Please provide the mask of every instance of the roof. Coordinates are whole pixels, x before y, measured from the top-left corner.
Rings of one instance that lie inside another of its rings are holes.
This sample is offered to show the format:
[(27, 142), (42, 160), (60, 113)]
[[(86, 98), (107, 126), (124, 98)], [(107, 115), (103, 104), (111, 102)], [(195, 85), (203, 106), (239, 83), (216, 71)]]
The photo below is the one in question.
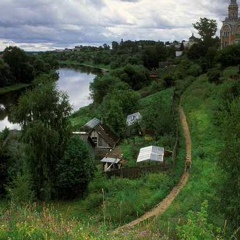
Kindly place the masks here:
[(86, 131), (86, 134), (90, 134), (94, 129), (100, 136), (112, 147), (118, 142), (119, 138), (104, 124), (98, 119), (97, 118), (93, 118), (83, 126), (82, 131)]
[(164, 152), (164, 148), (162, 147), (152, 146), (147, 147), (141, 148), (137, 159), (137, 162), (147, 161), (151, 160), (152, 161), (158, 161), (163, 162)]
[(92, 129), (96, 127), (97, 125), (101, 123), (101, 121), (99, 119), (95, 118), (92, 119), (83, 126), (86, 127), (87, 127)]
[(141, 120), (142, 116), (139, 112), (137, 112), (132, 114), (131, 114), (127, 116), (127, 118), (126, 122), (128, 126), (130, 126), (137, 122)]
[(106, 163), (119, 163), (120, 161), (121, 160), (117, 158), (113, 158), (105, 157), (101, 160), (101, 162)]

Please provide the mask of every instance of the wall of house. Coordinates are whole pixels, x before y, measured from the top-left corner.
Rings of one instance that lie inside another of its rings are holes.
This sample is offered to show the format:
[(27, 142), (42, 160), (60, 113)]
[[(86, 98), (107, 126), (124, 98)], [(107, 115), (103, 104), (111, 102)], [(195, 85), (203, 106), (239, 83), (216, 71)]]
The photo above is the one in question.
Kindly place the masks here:
[(110, 148), (110, 145), (101, 137), (102, 136), (97, 133), (99, 132), (93, 131), (92, 130), (90, 137), (93, 139), (94, 143), (96, 138), (97, 140), (97, 147), (104, 148)]

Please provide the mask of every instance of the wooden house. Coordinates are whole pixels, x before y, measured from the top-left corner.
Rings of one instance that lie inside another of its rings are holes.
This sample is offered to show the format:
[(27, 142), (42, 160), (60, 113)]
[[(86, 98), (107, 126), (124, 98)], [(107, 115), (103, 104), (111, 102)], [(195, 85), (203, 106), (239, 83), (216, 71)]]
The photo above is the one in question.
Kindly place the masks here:
[(80, 134), (82, 139), (83, 139), (85, 138), (86, 142), (89, 136), (94, 144), (94, 153), (97, 158), (101, 158), (105, 156), (110, 150), (114, 148), (119, 140), (119, 138), (105, 125), (98, 119), (97, 118), (93, 118), (93, 119), (86, 123), (82, 128)]

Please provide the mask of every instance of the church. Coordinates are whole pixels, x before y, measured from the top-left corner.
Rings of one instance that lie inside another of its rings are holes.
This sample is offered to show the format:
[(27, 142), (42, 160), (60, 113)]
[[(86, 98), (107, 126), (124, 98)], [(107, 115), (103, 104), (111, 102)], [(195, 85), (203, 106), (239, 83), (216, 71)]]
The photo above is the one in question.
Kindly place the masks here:
[(221, 27), (220, 34), (221, 44), (221, 48), (224, 48), (230, 45), (240, 43), (240, 19), (238, 16), (238, 7), (237, 0), (231, 0), (230, 4), (228, 8), (228, 15), (223, 22), (222, 29)]

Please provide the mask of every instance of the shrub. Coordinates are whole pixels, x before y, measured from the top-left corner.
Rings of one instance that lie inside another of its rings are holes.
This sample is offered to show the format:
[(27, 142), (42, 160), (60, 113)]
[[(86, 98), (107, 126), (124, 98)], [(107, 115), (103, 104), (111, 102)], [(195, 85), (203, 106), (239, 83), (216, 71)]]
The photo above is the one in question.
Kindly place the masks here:
[(216, 84), (220, 83), (220, 81), (221, 71), (219, 69), (215, 68), (210, 70), (209, 70), (207, 74), (209, 82), (212, 83), (216, 83)]
[(64, 153), (63, 159), (61, 159), (59, 163), (57, 168), (58, 174), (57, 178), (58, 196), (65, 199), (74, 198), (82, 194), (86, 191), (88, 184), (94, 175), (95, 168), (93, 160), (88, 148), (87, 147), (86, 143), (82, 141), (79, 137), (75, 136), (70, 139), (67, 148)]

